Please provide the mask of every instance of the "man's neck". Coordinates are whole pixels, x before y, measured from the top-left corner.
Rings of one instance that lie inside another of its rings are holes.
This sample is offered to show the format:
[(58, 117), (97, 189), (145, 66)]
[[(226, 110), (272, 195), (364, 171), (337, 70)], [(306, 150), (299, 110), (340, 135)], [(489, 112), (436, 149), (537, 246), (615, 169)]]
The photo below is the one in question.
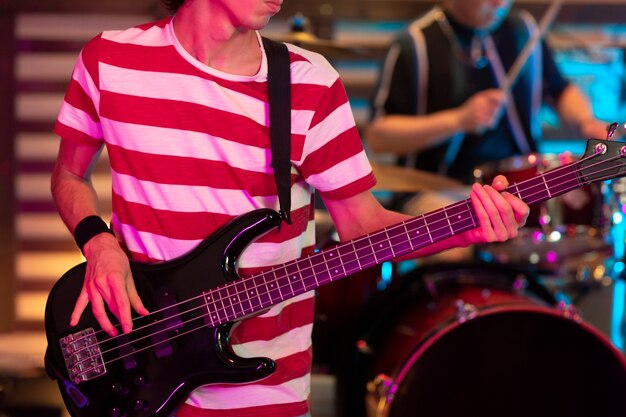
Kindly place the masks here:
[(174, 29), (177, 39), (189, 54), (206, 65), (224, 72), (241, 75), (255, 75), (259, 68), (261, 57), (259, 42), (255, 31), (234, 27), (227, 18), (223, 18), (218, 13), (213, 13), (204, 6), (210, 2), (191, 2), (189, 6), (183, 6), (178, 12), (174, 20)]

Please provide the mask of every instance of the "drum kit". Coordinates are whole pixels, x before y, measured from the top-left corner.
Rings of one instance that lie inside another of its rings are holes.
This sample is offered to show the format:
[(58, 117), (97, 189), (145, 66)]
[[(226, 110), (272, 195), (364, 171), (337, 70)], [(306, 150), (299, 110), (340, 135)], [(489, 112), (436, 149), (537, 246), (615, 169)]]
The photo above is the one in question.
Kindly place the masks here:
[[(626, 182), (620, 179), (593, 184), (532, 207), (529, 217), (519, 236), (507, 242), (475, 247), (474, 258), (467, 262), (422, 264), (407, 273), (394, 271), (391, 284), (382, 290), (380, 266), (319, 289), (313, 340), (318, 366), (328, 366), (337, 376), (339, 409), (352, 410), (345, 415), (390, 416), (533, 416), (537, 415), (622, 416), (626, 409), (626, 360), (624, 354), (624, 311), (618, 307), (625, 300), (606, 296), (607, 291), (619, 296), (620, 276), (625, 234), (620, 220), (626, 206)], [(459, 182), (421, 171), (373, 164), (379, 190), (416, 193), (460, 187)], [(554, 155), (530, 154), (475, 168), (475, 181), (490, 183), (495, 174), (504, 174), (513, 184), (567, 162)]]

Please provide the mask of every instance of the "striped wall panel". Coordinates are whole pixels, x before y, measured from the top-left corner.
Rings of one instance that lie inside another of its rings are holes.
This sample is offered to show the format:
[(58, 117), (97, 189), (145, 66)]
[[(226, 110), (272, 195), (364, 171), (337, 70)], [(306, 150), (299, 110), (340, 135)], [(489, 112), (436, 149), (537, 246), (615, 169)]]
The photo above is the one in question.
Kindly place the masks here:
[[(15, 28), (17, 43), (15, 62), (16, 94), (14, 102), (17, 125), (15, 141), (15, 158), (17, 169), (15, 184), (17, 207), (15, 226), (17, 239), (16, 274), (15, 327), (19, 330), (43, 330), (44, 307), (48, 292), (56, 280), (69, 268), (83, 260), (70, 235), (58, 215), (51, 197), (49, 181), (58, 148), (58, 139), (51, 130), (59, 110), (77, 54), (84, 43), (102, 30), (128, 27), (149, 20), (149, 16), (133, 15), (22, 14), (17, 16)], [(100, 196), (104, 216), (108, 221), (110, 200), (110, 178), (106, 169), (106, 152), (93, 176), (94, 184)]]

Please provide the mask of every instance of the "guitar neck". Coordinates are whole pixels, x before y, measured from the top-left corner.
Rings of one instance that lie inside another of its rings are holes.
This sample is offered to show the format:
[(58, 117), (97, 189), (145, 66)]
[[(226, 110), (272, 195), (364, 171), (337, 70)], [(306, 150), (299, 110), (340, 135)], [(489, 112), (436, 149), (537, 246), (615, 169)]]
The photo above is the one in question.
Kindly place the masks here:
[[(277, 303), (307, 292), (326, 284), (422, 248), (478, 226), (478, 222), (470, 198), (451, 205), (330, 248), (284, 264), (271, 270), (218, 287), (206, 293), (204, 298), (212, 320), (212, 325), (218, 325), (256, 313)], [(580, 187), (584, 185), (576, 171), (573, 163), (538, 175), (530, 179), (509, 186), (505, 191), (515, 195), (529, 205), (536, 204)]]

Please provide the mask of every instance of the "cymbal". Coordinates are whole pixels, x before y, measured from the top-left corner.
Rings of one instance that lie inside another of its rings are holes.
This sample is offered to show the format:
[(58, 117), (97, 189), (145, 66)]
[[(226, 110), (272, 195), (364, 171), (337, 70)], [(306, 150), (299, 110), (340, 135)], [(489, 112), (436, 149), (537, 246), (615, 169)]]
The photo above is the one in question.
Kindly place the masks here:
[(429, 190), (435, 191), (463, 187), (461, 182), (442, 176), (425, 171), (421, 171), (413, 169), (371, 162), (373, 172), (377, 179), (377, 184), (373, 190), (383, 190), (387, 191), (412, 193)]
[(364, 57), (369, 54), (365, 49), (338, 42), (332, 40), (322, 39), (309, 32), (303, 31), (293, 31), (286, 34), (268, 34), (267, 37), (275, 41), (290, 43), (311, 51), (316, 52), (328, 57), (349, 58), (355, 58)]

